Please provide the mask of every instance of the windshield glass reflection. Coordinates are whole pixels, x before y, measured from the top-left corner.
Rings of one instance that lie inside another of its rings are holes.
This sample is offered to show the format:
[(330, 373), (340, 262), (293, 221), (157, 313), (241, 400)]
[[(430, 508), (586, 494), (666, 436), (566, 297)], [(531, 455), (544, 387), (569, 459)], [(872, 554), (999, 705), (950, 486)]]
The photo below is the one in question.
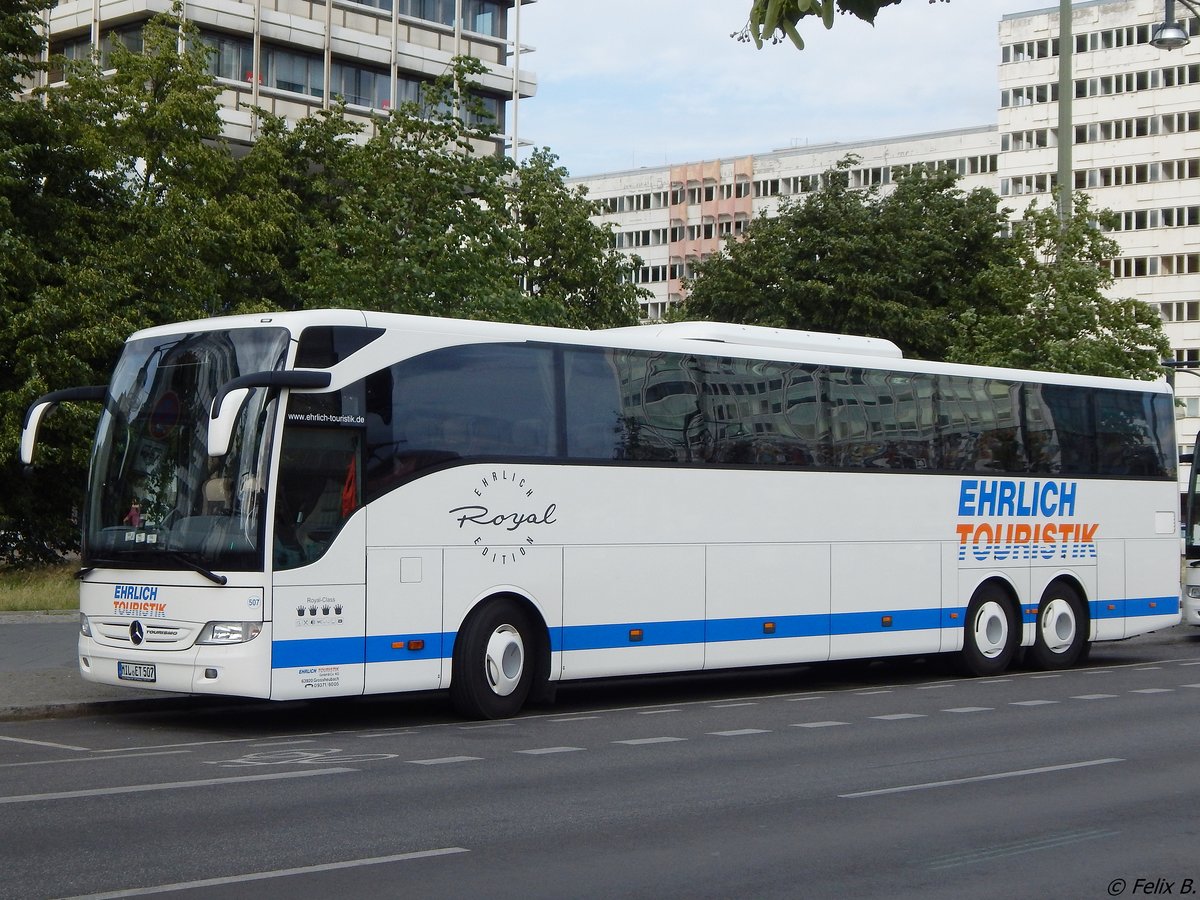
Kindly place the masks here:
[(91, 469), (91, 486), (84, 525), (84, 564), (146, 565), (164, 569), (196, 568), (248, 570), (262, 567), (263, 501), (275, 401), (262, 389), (253, 392), (236, 429), (228, 456), (210, 459), (206, 447), (209, 411), (218, 388), (236, 376), (283, 367), (289, 339), (283, 329), (240, 329), (148, 338), (128, 343), (115, 372), (99, 427)]

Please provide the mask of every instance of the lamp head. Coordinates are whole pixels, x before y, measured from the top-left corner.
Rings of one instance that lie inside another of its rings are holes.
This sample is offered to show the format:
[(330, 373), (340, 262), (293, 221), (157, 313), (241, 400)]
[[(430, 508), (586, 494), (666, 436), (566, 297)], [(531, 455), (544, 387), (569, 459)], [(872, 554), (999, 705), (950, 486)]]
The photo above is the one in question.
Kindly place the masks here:
[(1150, 42), (1155, 48), (1168, 51), (1186, 46), (1190, 41), (1188, 34), (1177, 22), (1166, 22), (1156, 28), (1153, 33)]

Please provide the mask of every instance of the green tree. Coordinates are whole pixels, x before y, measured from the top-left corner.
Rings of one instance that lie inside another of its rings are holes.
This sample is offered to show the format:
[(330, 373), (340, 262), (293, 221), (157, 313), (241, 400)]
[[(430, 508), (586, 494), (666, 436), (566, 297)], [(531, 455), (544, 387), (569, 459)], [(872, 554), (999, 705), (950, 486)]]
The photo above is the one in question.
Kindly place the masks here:
[(747, 22), (740, 32), (736, 32), (732, 35), (743, 41), (753, 41), (760, 50), (766, 41), (777, 43), (785, 38), (790, 40), (799, 49), (803, 49), (804, 43), (797, 28), (800, 21), (807, 17), (820, 18), (826, 29), (833, 28), (835, 13), (848, 14), (872, 24), (882, 7), (899, 4), (902, 0), (752, 0)]
[(1013, 265), (1012, 244), (1001, 235), (1005, 219), (995, 194), (986, 190), (962, 192), (953, 173), (916, 168), (901, 178), (891, 194), (849, 188), (848, 177), (855, 160), (851, 156), (823, 176), (820, 189), (782, 205), (777, 216), (756, 218), (742, 240), (700, 264), (682, 314), (688, 317), (882, 337), (897, 341), (909, 356), (944, 359), (948, 346), (948, 321), (970, 309), (981, 310), (981, 318), (1007, 315), (1010, 296), (1001, 292), (993, 272)]
[(1100, 230), (1116, 223), (1112, 213), (1094, 211), (1089, 196), (1081, 192), (1074, 196), (1072, 216), (1064, 225), (1056, 208), (1031, 206), (1013, 229), (1017, 264), (1006, 271), (991, 273), (1000, 278), (997, 288), (1011, 296), (1008, 304), (1016, 313), (984, 323), (973, 309), (956, 318), (948, 352), (952, 358), (984, 364), (1108, 376), (1153, 379), (1162, 375), (1161, 361), (1170, 356), (1170, 347), (1157, 312), (1150, 305), (1133, 298), (1110, 298), (1104, 293), (1115, 283), (1108, 261), (1119, 255), (1119, 245)]
[(1109, 299), (1104, 293), (1114, 282), (1107, 264), (1119, 247), (1099, 229), (1110, 217), (1094, 211), (1086, 195), (1078, 194), (1074, 214), (1065, 227), (1054, 209), (1031, 207), (1019, 222), (1010, 223), (995, 194), (988, 190), (960, 191), (955, 174), (917, 168), (900, 179), (892, 193), (849, 189), (846, 178), (852, 157), (827, 174), (820, 189), (797, 201), (783, 204), (779, 217), (755, 219), (744, 240), (701, 264), (681, 316), (880, 337), (895, 341), (911, 357), (1096, 375), (1153, 378), (1161, 374), (1160, 360), (1170, 351), (1158, 317), (1150, 306), (1132, 299)]
[(642, 263), (637, 256), (627, 256), (614, 249), (611, 228), (597, 226), (590, 217), (599, 212), (599, 204), (586, 198), (586, 187), (572, 189), (566, 185), (567, 170), (557, 164), (557, 157), (545, 148), (536, 150), (516, 173), (509, 202), (515, 227), (515, 255), (520, 283), (541, 323), (580, 328), (612, 327), (635, 324), (639, 316), (639, 300), (652, 296), (650, 291), (633, 283), (633, 273)]

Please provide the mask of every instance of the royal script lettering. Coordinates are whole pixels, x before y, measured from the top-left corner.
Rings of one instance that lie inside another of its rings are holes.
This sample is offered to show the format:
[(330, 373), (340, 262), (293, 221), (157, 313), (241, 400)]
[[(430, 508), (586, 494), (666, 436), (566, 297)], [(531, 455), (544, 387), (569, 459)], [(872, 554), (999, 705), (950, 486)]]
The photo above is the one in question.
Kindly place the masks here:
[(459, 527), (463, 528), (468, 522), (479, 525), (504, 527), (508, 532), (514, 532), (526, 525), (551, 525), (555, 523), (556, 504), (551, 503), (543, 513), (531, 512), (493, 513), (488, 507), (475, 505), (459, 507), (448, 511), (452, 515), (457, 515)]

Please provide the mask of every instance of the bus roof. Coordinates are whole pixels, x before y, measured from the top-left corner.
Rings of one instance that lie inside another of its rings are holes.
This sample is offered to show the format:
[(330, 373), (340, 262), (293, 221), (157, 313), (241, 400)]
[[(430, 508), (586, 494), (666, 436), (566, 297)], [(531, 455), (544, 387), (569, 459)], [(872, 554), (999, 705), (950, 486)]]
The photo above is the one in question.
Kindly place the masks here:
[(469, 342), (533, 341), (666, 352), (736, 356), (754, 359), (886, 369), (901, 372), (956, 375), (1041, 383), (1073, 384), (1091, 387), (1169, 393), (1172, 387), (1165, 380), (1151, 381), (983, 366), (905, 358), (897, 344), (885, 339), (713, 322), (687, 322), (589, 330), (341, 309), (325, 309), (243, 315), (198, 320), (153, 327), (136, 333), (131, 339), (166, 336), (186, 330), (199, 331), (254, 327), (282, 327), (295, 337), (306, 327), (341, 325), (398, 330), (413, 334), (415, 354), (457, 340)]

